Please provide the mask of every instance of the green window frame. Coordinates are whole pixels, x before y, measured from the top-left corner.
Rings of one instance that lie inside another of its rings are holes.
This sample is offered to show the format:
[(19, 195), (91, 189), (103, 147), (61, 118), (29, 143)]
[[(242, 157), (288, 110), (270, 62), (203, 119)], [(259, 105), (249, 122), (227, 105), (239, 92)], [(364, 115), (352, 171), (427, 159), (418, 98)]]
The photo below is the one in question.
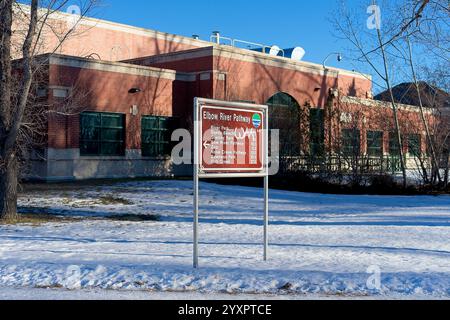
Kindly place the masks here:
[(367, 150), (368, 156), (373, 157), (382, 157), (383, 155), (383, 132), (381, 131), (368, 131), (367, 134)]
[(398, 172), (401, 168), (400, 148), (398, 142), (397, 133), (393, 131), (389, 132), (389, 162), (388, 160), (389, 169), (393, 172)]
[(394, 132), (390, 132), (389, 135), (389, 154), (392, 156), (400, 156), (400, 148), (398, 142), (397, 134)]
[(324, 109), (312, 108), (310, 111), (310, 152), (312, 156), (323, 156), (325, 152), (325, 140)]
[(353, 128), (351, 129), (342, 129), (341, 137), (342, 139), (342, 153), (347, 156), (355, 156), (360, 155), (361, 139), (360, 129)]
[(421, 135), (417, 134), (410, 134), (412, 135), (408, 135), (408, 151), (411, 156), (416, 157), (420, 157), (422, 153), (421, 148)]
[(177, 120), (173, 117), (151, 116), (142, 116), (141, 121), (141, 146), (142, 156), (147, 157), (167, 157), (171, 156), (172, 148), (171, 136)]
[(125, 156), (125, 114), (99, 112), (82, 112), (80, 115), (80, 156)]

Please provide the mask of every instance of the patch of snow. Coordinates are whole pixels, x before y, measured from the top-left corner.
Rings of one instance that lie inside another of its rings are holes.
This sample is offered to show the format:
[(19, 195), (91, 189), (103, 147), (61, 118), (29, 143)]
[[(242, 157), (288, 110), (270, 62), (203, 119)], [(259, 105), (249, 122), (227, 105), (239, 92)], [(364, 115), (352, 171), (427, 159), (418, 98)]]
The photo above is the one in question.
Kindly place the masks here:
[[(192, 181), (140, 181), (69, 190), (34, 191), (21, 196), (19, 204), (24, 211), (87, 217), (99, 217), (128, 214), (161, 216), (159, 221), (132, 222), (91, 219), (67, 223), (50, 223), (39, 226), (0, 226), (0, 287), (13, 288), (66, 288), (86, 292), (105, 289), (196, 294), (215, 293), (347, 297), (450, 298), (450, 197), (446, 196), (353, 196), (313, 194), (270, 190), (270, 242), (269, 261), (262, 262), (262, 226), (263, 194), (262, 189), (201, 183), (200, 236), (200, 269), (192, 270)], [(103, 204), (97, 200), (104, 195), (129, 200), (132, 204)], [(381, 287), (374, 288), (367, 284), (378, 276)], [(380, 270), (379, 275), (372, 270)]]

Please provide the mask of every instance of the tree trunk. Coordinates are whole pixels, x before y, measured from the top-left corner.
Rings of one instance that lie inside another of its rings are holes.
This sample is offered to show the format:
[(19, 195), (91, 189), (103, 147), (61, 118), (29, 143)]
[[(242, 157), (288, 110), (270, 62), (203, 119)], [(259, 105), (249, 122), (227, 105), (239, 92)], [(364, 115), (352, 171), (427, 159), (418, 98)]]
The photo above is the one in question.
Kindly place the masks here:
[(0, 220), (7, 221), (12, 221), (17, 220), (18, 216), (17, 211), (17, 195), (18, 173), (18, 164), (17, 157), (13, 151), (6, 156), (4, 160), (3, 167), (0, 173)]
[(377, 29), (377, 33), (378, 39), (380, 44), (381, 54), (383, 60), (385, 76), (385, 81), (389, 92), (393, 113), (394, 122), (395, 126), (397, 141), (399, 148), (399, 154), (401, 167), (402, 171), (403, 181), (403, 188), (406, 189), (407, 185), (407, 179), (405, 159), (403, 149), (403, 144), (400, 125), (398, 117), (397, 106), (393, 92), (389, 74), (387, 58), (385, 48), (382, 41), (380, 29)]
[[(445, 165), (444, 187), (444, 189), (447, 189), (449, 185), (449, 181), (450, 165), (450, 154), (447, 152), (445, 152), (445, 157), (446, 161)], [(439, 168), (438, 169), (439, 171)]]
[[(17, 175), (17, 167), (15, 157), (10, 158), (11, 154), (7, 154), (5, 147), (6, 138), (11, 120), (11, 97), (12, 93), (11, 72), (11, 38), (12, 32), (11, 28), (12, 24), (12, 0), (0, 0), (0, 38), (1, 42), (0, 49), (0, 144), (0, 220), (13, 219), (17, 218), (16, 205), (16, 193), (11, 191), (17, 190), (17, 179), (12, 178)], [(11, 181), (16, 181), (16, 184), (11, 184)]]
[(419, 82), (417, 76), (413, 60), (413, 54), (411, 42), (409, 36), (406, 37), (409, 51), (409, 61), (414, 82), (416, 91), (419, 101), (419, 107), (421, 119), (425, 129), (426, 133), (427, 142), (430, 148), (431, 152), (432, 168), (431, 172), (431, 176), (437, 176), (440, 185), (442, 181), (440, 173), (439, 166), (436, 155), (433, 138), (432, 139), (428, 123), (425, 117), (422, 99)]
[(17, 195), (18, 173), (18, 161), (16, 151), (18, 134), (23, 118), (27, 102), (32, 80), (32, 75), (31, 64), (32, 56), (31, 49), (35, 34), (37, 22), (38, 0), (32, 0), (30, 10), (30, 21), (27, 34), (22, 47), (22, 77), (17, 94), (17, 102), (12, 96), (11, 90), (12, 86), (11, 81), (11, 47), (13, 0), (0, 0), (0, 35), (1, 39), (0, 54), (0, 143), (0, 220), (13, 220), (17, 218)]

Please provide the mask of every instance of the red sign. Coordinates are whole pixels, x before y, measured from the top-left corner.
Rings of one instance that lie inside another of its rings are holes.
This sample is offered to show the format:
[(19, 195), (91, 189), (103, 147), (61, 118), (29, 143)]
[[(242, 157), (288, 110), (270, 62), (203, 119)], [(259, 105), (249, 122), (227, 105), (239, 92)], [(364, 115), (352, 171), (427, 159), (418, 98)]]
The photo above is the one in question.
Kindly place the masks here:
[(207, 105), (201, 105), (199, 112), (200, 138), (200, 171), (210, 173), (256, 173), (264, 171), (264, 144), (265, 138), (264, 134), (265, 126), (265, 114), (263, 110), (256, 108), (234, 107)]

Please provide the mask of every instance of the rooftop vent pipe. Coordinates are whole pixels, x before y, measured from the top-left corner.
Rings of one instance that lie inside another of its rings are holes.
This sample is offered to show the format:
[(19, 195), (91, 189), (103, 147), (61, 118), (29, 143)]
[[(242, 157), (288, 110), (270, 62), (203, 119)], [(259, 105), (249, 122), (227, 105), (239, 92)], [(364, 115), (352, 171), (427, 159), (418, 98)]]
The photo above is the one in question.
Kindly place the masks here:
[(215, 37), (217, 45), (218, 44), (220, 44), (220, 32), (218, 31), (213, 31), (212, 33), (213, 37)]

